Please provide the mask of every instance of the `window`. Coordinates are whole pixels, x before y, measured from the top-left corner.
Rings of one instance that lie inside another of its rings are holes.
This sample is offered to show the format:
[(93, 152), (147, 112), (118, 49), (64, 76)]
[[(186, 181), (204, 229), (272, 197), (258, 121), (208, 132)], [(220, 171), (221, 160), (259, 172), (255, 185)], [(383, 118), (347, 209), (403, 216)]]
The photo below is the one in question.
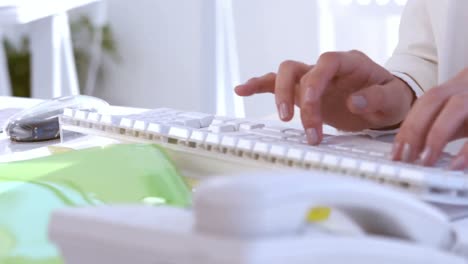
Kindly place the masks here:
[(318, 0), (320, 12), (320, 31), (319, 35), (320, 47), (321, 52), (336, 50), (345, 50), (357, 49), (362, 51), (382, 65), (392, 53), (398, 42), (398, 31), (401, 13), (407, 0)]

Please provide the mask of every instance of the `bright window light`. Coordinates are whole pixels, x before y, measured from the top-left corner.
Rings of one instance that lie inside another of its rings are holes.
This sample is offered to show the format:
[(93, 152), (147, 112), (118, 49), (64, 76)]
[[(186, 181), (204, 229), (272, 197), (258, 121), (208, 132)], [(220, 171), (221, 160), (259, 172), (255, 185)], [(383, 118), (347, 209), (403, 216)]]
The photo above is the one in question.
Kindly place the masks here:
[(390, 2), (390, 0), (376, 0), (377, 5), (384, 6), (389, 4)]
[(373, 0), (357, 0), (357, 3), (360, 5), (370, 5), (372, 1)]
[(394, 1), (397, 5), (402, 6), (406, 5), (407, 1), (408, 0), (394, 0)]
[(351, 5), (353, 1), (351, 0), (340, 0), (339, 4), (340, 3), (342, 5)]

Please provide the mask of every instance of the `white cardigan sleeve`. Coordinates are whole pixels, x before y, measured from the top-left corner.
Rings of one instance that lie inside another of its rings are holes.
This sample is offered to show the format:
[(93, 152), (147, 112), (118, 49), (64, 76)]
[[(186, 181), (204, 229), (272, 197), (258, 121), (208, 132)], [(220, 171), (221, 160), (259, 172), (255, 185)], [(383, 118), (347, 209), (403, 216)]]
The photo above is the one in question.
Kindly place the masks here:
[(393, 55), (386, 64), (386, 68), (409, 85), (413, 89), (417, 96), (421, 95), (426, 91), (436, 85), (438, 76), (437, 68), (438, 64), (437, 57), (437, 49), (426, 0), (409, 0), (406, 6), (401, 19), (398, 45)]

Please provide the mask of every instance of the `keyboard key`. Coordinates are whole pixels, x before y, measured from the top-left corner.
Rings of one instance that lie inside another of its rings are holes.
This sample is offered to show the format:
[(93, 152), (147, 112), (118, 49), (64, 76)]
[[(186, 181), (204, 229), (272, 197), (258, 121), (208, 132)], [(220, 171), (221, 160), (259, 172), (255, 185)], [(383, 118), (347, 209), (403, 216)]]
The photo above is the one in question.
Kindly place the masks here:
[(184, 126), (197, 129), (202, 127), (199, 119), (189, 118), (184, 118), (182, 119), (177, 119), (175, 120), (183, 122), (183, 126)]
[(74, 116), (75, 119), (84, 120), (86, 120), (89, 113), (89, 111), (77, 110), (76, 109)]
[(260, 129), (253, 129), (255, 130), (250, 130), (250, 133), (258, 135), (264, 137), (268, 137), (278, 139), (286, 139), (287, 135), (283, 133), (279, 132), (272, 131), (268, 130)]
[(221, 142), (221, 145), (224, 147), (232, 149), (235, 149), (237, 145), (239, 140), (243, 137), (245, 137), (249, 135), (249, 134), (244, 133), (240, 132), (232, 132), (234, 133), (230, 133), (224, 134), (224, 135)]
[(260, 141), (256, 141), (254, 146), (253, 148), (253, 152), (257, 153), (261, 155), (265, 156), (269, 154), (269, 151), (271, 147), (271, 142)]
[(222, 146), (231, 149), (235, 149), (239, 140), (239, 136), (225, 135), (222, 140), (221, 142)]
[(424, 183), (425, 178), (425, 174), (422, 170), (418, 170), (406, 168), (402, 168), (399, 172), (399, 179), (402, 181), (410, 183), (413, 185), (420, 185)]
[(223, 135), (221, 134), (211, 133), (207, 133), (207, 136), (205, 140), (205, 143), (211, 145), (215, 147), (219, 145), (220, 144), (223, 137)]
[(145, 131), (147, 129), (148, 123), (144, 121), (140, 120), (136, 120), (134, 123), (134, 129), (138, 130), (139, 131)]
[(349, 157), (345, 157), (343, 158), (342, 158), (340, 163), (340, 167), (347, 171), (354, 171), (358, 169), (359, 163), (356, 159), (348, 158)]
[(148, 133), (149, 132), (159, 134), (157, 135), (167, 136), (170, 127), (167, 125), (155, 123), (150, 123), (147, 128)]
[(366, 154), (367, 152), (368, 151), (358, 148), (351, 148), (351, 151), (355, 153), (362, 154)]
[(208, 129), (215, 133), (221, 133), (232, 132), (236, 131), (236, 129), (234, 125), (224, 124), (217, 124), (213, 125), (210, 125)]
[(120, 126), (126, 128), (132, 128), (135, 121), (135, 120), (127, 118), (123, 117), (125, 118), (122, 118), (120, 122)]
[(101, 118), (100, 122), (106, 125), (111, 125), (115, 126), (119, 124), (120, 122), (120, 118), (117, 116), (115, 116), (104, 114), (101, 117)]
[(169, 128), (168, 136), (173, 137), (179, 139), (185, 140), (189, 139), (192, 132), (193, 131), (189, 128), (185, 127), (180, 127), (174, 126)]
[(331, 154), (325, 154), (324, 156), (323, 154), (322, 164), (326, 167), (330, 169), (334, 169), (337, 168), (339, 163), (340, 159), (339, 157)]
[(287, 156), (289, 160), (290, 159), (298, 162), (302, 162), (304, 158), (306, 151), (304, 148), (296, 147), (290, 147), (287, 152)]
[(374, 157), (384, 158), (385, 157), (385, 153), (381, 152), (377, 152), (371, 151), (369, 152), (368, 153), (368, 154)]
[(65, 108), (63, 114), (64, 116), (69, 117), (74, 117), (75, 113), (76, 110), (71, 108)]
[(196, 119), (199, 121), (201, 128), (204, 128), (209, 126), (212, 122), (214, 118), (214, 115), (207, 114), (203, 113), (193, 112), (186, 112), (184, 113), (179, 113), (179, 116), (191, 119)]
[(234, 120), (228, 121), (223, 124), (227, 125), (231, 125), (234, 126), (236, 131), (239, 130), (240, 125), (247, 123), (248, 123), (248, 121), (241, 119), (237, 120)]
[(266, 125), (258, 123), (246, 122), (248, 123), (243, 123), (239, 125), (239, 130), (242, 131), (248, 131), (262, 128)]
[(376, 163), (367, 161), (361, 161), (360, 164), (359, 168), (362, 173), (366, 175), (372, 176), (376, 174), (377, 168), (378, 167)]
[(100, 121), (101, 116), (102, 115), (96, 112), (90, 112), (88, 115), (87, 120), (91, 122), (95, 122), (96, 123)]
[(208, 131), (198, 130), (194, 130), (191, 135), (189, 140), (200, 143), (205, 143), (206, 138), (208, 134)]
[(285, 157), (289, 148), (289, 146), (285, 144), (281, 144), (275, 143), (271, 145), (270, 154), (271, 155), (278, 157)]
[(378, 170), (378, 174), (382, 176), (387, 179), (393, 180), (397, 178), (397, 174), (398, 170), (397, 167), (390, 165), (383, 164), (379, 166)]
[(307, 151), (304, 157), (304, 162), (311, 165), (312, 166), (317, 166), (321, 164), (322, 156), (324, 156), (320, 153), (315, 151)]
[(226, 122), (235, 120), (235, 118), (227, 117), (223, 117), (217, 116), (212, 120), (211, 125), (218, 125), (225, 124)]
[(240, 150), (248, 152), (250, 152), (252, 151), (255, 144), (259, 139), (259, 137), (247, 137), (239, 139), (237, 146), (237, 149)]
[(267, 126), (263, 127), (263, 130), (271, 131), (280, 133), (284, 134), (282, 133), (288, 129), (289, 128), (278, 126)]
[(305, 136), (305, 134), (303, 130), (295, 129), (285, 129), (283, 132), (286, 134), (290, 135), (299, 136)]
[(308, 139), (305, 138), (305, 136), (294, 135), (286, 134), (285, 132), (286, 139), (284, 140), (291, 142), (297, 143), (301, 143), (301, 144)]

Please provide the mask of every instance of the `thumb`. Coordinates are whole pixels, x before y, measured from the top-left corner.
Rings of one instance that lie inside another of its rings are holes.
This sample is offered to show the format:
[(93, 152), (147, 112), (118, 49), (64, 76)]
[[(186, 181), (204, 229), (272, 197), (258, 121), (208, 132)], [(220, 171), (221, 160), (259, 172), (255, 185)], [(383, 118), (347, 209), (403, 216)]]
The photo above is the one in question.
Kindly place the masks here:
[(384, 110), (388, 109), (388, 99), (391, 99), (386, 97), (386, 92), (384, 86), (380, 85), (373, 85), (350, 95), (347, 100), (347, 105), (350, 112), (354, 114), (362, 115), (374, 113), (379, 112), (387, 112)]

